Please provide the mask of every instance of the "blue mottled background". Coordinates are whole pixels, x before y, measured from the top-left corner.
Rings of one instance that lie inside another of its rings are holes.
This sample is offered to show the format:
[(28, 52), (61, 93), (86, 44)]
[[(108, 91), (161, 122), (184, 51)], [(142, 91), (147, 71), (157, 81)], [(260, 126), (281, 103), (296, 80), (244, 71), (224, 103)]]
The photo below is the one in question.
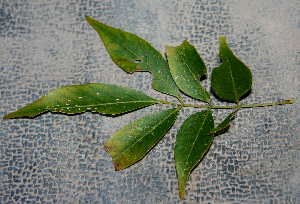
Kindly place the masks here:
[[(299, 135), (300, 45), (299, 41), (300, 29), (300, 0), (254, 0), (250, 1), (222, 0), (105, 0), (98, 1), (88, 0), (0, 0), (0, 117), (33, 102), (53, 89), (68, 85), (100, 82), (125, 86), (142, 92), (159, 99), (174, 101), (176, 99), (154, 91), (151, 86), (152, 76), (148, 73), (127, 74), (113, 63), (98, 35), (84, 19), (87, 15), (109, 25), (136, 34), (148, 41), (163, 54), (165, 45), (178, 46), (186, 39), (194, 45), (201, 55), (208, 68), (207, 80), (202, 82), (206, 90), (210, 90), (210, 74), (213, 68), (219, 65), (219, 36), (224, 35), (235, 54), (250, 67), (253, 74), (253, 86), (251, 95), (242, 101), (243, 104), (275, 102), (295, 97), (294, 105), (247, 109), (239, 111), (228, 132), (216, 138), (210, 151), (202, 162), (192, 173), (188, 181), (185, 200), (179, 200), (173, 152), (176, 135), (182, 121), (197, 110), (186, 108), (181, 110), (177, 121), (164, 138), (144, 159), (131, 167), (116, 173), (110, 157), (103, 149), (103, 145), (118, 129), (146, 115), (169, 107), (165, 105), (157, 105), (117, 117), (108, 117), (90, 112), (73, 116), (49, 113), (30, 119), (0, 120), (0, 203), (183, 203), (300, 203), (300, 140)], [(217, 124), (230, 112), (225, 110), (214, 110), (213, 114)], [(212, 103), (216, 105), (225, 104), (212, 97)], [(183, 95), (184, 102), (192, 103), (196, 102)]]

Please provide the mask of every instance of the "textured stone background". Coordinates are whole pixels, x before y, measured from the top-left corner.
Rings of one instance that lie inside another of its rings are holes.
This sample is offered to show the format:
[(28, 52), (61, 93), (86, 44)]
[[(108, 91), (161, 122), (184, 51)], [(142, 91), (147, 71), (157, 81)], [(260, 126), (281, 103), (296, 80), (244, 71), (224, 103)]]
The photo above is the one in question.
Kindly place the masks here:
[[(138, 35), (148, 41), (163, 54), (165, 45), (179, 46), (185, 38), (197, 48), (208, 68), (207, 80), (202, 82), (206, 90), (210, 90), (210, 75), (212, 68), (221, 64), (218, 55), (219, 46), (218, 37), (223, 34), (236, 55), (249, 66), (253, 73), (253, 83), (252, 94), (241, 102), (245, 104), (275, 102), (295, 97), (295, 105), (248, 109), (239, 111), (228, 132), (216, 138), (210, 151), (202, 162), (193, 172), (188, 181), (184, 202), (179, 200), (173, 153), (174, 144), (177, 131), (184, 120), (196, 110), (186, 108), (181, 111), (177, 121), (161, 142), (141, 161), (135, 165), (122, 171), (115, 172), (110, 156), (102, 149), (105, 142), (120, 128), (150, 113), (167, 108), (169, 106), (157, 105), (118, 117), (108, 117), (98, 114), (88, 113), (72, 116), (48, 113), (31, 119), (0, 120), (0, 203), (199, 203), (300, 203), (300, 140), (299, 135), (300, 45), (299, 41), (300, 29), (300, 0), (256, 0), (248, 1), (226, 0), (135, 0), (104, 0), (98, 1), (88, 0), (27, 0), (1, 0), (0, 7), (0, 113), (1, 117), (26, 105), (33, 102), (53, 89), (72, 84), (95, 83), (100, 82), (125, 86), (148, 94), (159, 99), (176, 100), (153, 90), (151, 86), (152, 75), (145, 73), (127, 74), (115, 65), (110, 58), (98, 35), (85, 20), (83, 16), (88, 15), (102, 22)], [(226, 117), (227, 110), (213, 110), (216, 124)], [(212, 97), (213, 105), (224, 104)], [(183, 97), (186, 102), (195, 102), (187, 97)]]

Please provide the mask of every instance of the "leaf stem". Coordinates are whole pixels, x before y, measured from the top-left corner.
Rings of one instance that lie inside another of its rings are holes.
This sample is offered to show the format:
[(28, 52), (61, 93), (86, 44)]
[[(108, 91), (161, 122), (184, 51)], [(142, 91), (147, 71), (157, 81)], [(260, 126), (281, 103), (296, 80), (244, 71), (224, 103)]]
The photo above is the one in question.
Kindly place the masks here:
[(178, 100), (180, 101), (181, 105), (184, 104), (184, 103), (179, 95)]
[(160, 103), (165, 104), (175, 105), (185, 107), (203, 108), (212, 109), (232, 109), (249, 108), (259, 107), (272, 106), (276, 105), (293, 104), (294, 102), (294, 98), (292, 98), (292, 99), (274, 103), (257, 104), (249, 105), (241, 105), (223, 106), (217, 106), (199, 105), (195, 105), (180, 103), (182, 104), (167, 102), (169, 101), (164, 101), (160, 100)]

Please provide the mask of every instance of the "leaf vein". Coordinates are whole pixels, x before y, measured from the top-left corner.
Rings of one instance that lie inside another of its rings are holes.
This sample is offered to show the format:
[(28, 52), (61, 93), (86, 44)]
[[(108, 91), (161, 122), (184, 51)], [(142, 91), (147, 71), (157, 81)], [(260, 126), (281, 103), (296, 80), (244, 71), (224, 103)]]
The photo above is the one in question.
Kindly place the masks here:
[(126, 149), (120, 154), (116, 156), (113, 160), (114, 161), (120, 157), (127, 152), (130, 148), (143, 139), (144, 139), (144, 137), (148, 135), (150, 133), (157, 127), (166, 120), (173, 114), (181, 108), (182, 107), (179, 107), (177, 108), (166, 117), (165, 118), (165, 119), (161, 121), (156, 125), (154, 126), (146, 133), (140, 138)]
[[(191, 153), (195, 146), (194, 144), (195, 144), (201, 131), (203, 128), (203, 126), (209, 113), (209, 111), (207, 111), (207, 114), (206, 114), (202, 124), (201, 123), (201, 127), (200, 127), (196, 137), (194, 141), (191, 149), (187, 157), (186, 164), (185, 162), (185, 167), (187, 166)], [(185, 168), (183, 169), (185, 170)]]
[[(106, 34), (110, 36), (121, 45), (134, 55), (139, 59), (147, 66), (148, 66), (150, 70), (146, 70), (148, 71), (152, 70), (152, 73), (154, 73), (166, 84), (167, 84), (168, 87), (174, 92), (178, 99), (179, 98), (181, 97), (178, 94), (170, 85), (163, 77), (156, 72), (154, 68), (153, 68), (147, 63), (139, 56), (131, 50), (125, 45), (123, 44), (117, 39), (112, 35), (105, 30)], [(148, 57), (147, 54), (146, 57)]]

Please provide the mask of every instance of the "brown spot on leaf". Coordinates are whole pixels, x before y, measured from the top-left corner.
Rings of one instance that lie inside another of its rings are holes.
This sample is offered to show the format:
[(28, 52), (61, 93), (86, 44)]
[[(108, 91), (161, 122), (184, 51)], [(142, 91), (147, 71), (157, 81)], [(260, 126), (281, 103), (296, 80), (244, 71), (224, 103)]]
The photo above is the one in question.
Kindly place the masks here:
[(116, 172), (117, 171), (122, 170), (120, 168), (121, 164), (119, 163), (114, 163), (115, 167)]
[(113, 160), (116, 172), (117, 171), (121, 170), (123, 169), (131, 165), (130, 164), (129, 158), (123, 157), (120, 158), (119, 156), (116, 160), (114, 158)]
[(104, 145), (104, 148), (108, 153), (116, 151), (118, 148), (116, 145)]
[(127, 62), (128, 64), (129, 60), (125, 58), (117, 58), (115, 59), (117, 63), (118, 61), (119, 63), (122, 62)]

